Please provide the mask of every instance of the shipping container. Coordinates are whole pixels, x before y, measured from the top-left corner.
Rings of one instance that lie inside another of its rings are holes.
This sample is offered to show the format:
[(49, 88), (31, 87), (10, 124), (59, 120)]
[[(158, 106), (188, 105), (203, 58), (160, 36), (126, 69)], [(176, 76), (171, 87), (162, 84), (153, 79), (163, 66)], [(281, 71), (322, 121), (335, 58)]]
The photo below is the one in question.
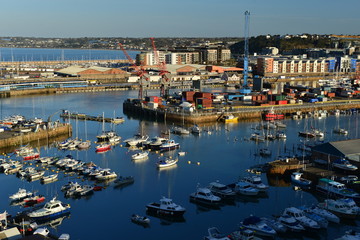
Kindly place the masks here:
[(158, 107), (158, 103), (156, 102), (148, 102), (147, 105), (150, 109), (157, 109)]
[(276, 105), (284, 105), (288, 103), (288, 101), (286, 100), (278, 100), (280, 101), (276, 101)]
[(328, 92), (327, 95), (327, 97), (331, 98), (335, 97), (335, 93), (333, 92)]
[(189, 102), (193, 102), (194, 101), (194, 97), (195, 91), (185, 91), (183, 92), (182, 93), (182, 97), (185, 101)]

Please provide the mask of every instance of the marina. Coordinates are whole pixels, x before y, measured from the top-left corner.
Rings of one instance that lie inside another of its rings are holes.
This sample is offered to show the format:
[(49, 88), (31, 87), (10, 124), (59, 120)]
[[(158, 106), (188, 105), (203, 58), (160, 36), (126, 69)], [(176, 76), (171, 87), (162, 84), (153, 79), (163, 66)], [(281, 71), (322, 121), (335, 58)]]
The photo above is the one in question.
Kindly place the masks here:
[[(34, 142), (41, 157), (57, 157), (62, 159), (71, 154), (74, 159), (86, 163), (92, 162), (102, 169), (110, 169), (119, 177), (103, 181), (98, 181), (92, 177), (80, 174), (81, 163), (76, 163), (78, 170), (72, 170), (46, 163), (52, 160), (23, 161), (27, 167), (34, 167), (46, 172), (44, 176), (57, 175), (57, 181), (44, 184), (37, 180), (28, 181), (11, 174), (0, 174), (0, 179), (8, 183), (2, 187), (1, 197), (6, 198), (21, 188), (33, 191), (45, 196), (45, 201), (50, 200), (57, 194), (60, 201), (71, 205), (71, 216), (61, 220), (61, 224), (56, 227), (57, 231), (69, 233), (74, 239), (91, 239), (95, 237), (109, 238), (119, 233), (133, 236), (134, 239), (157, 238), (160, 231), (162, 239), (186, 239), (191, 235), (193, 239), (202, 239), (210, 226), (218, 226), (224, 234), (239, 231), (238, 224), (251, 215), (271, 218), (272, 215), (281, 215), (288, 206), (310, 206), (324, 201), (321, 194), (297, 189), (291, 184), (290, 178), (282, 177), (282, 171), (279, 175), (262, 173), (256, 175), (268, 186), (267, 190), (255, 196), (236, 195), (232, 200), (219, 203), (215, 207), (197, 202), (190, 202), (190, 195), (196, 191), (197, 183), (204, 187), (217, 180), (226, 185), (252, 175), (246, 171), (254, 166), (296, 155), (298, 160), (292, 165), (299, 171), (304, 172), (303, 177), (308, 179), (311, 172), (316, 180), (323, 172), (328, 171), (328, 178), (335, 174), (343, 176), (342, 172), (311, 166), (302, 158), (303, 152), (296, 147), (301, 143), (297, 133), (303, 129), (306, 121), (287, 119), (282, 120), (286, 127), (281, 129), (287, 136), (286, 140), (281, 139), (267, 140), (263, 142), (249, 141), (250, 136), (259, 124), (260, 119), (230, 123), (215, 122), (198, 124), (202, 131), (195, 134), (171, 134), (170, 138), (180, 145), (179, 149), (167, 151), (151, 150), (147, 152), (137, 146), (128, 146), (123, 142), (112, 145), (110, 150), (100, 153), (95, 153), (95, 144), (86, 150), (59, 149), (55, 144)], [(19, 112), (29, 118), (40, 117), (45, 119), (57, 109), (68, 109), (72, 112), (84, 112), (89, 115), (96, 116), (98, 109), (103, 109), (105, 115), (111, 116), (114, 110), (122, 116), (122, 102), (137, 95), (137, 91), (116, 91), (92, 93), (71, 93), (64, 95), (31, 96), (8, 99), (2, 99), (3, 117)], [(115, 131), (123, 140), (128, 139), (138, 133), (143, 136), (148, 135), (150, 139), (172, 129), (173, 123), (166, 121), (141, 120), (125, 114), (123, 124), (113, 125), (109, 122), (102, 123), (97, 121), (78, 121), (74, 119), (62, 118), (56, 114), (51, 118), (72, 126), (71, 138), (88, 139), (94, 142), (103, 131)], [(358, 130), (349, 132), (347, 136), (331, 132), (337, 125), (337, 118), (341, 119), (341, 127), (348, 129), (357, 129), (358, 114), (337, 116), (331, 115), (321, 119), (313, 119), (317, 127), (325, 130), (325, 140), (338, 141), (358, 138)], [(173, 219), (166, 216), (146, 215), (146, 205), (163, 197), (173, 199), (178, 204), (186, 209), (182, 219)], [(344, 222), (335, 225), (329, 224), (328, 229), (321, 229), (313, 236), (302, 232), (302, 239), (335, 239), (359, 224), (358, 217), (349, 224)], [(93, 186), (93, 193), (71, 197), (62, 194), (61, 188), (70, 181), (78, 181), (82, 187), (88, 185)], [(100, 234), (78, 231), (79, 228), (84, 228), (104, 216), (118, 220), (115, 222), (97, 221), (98, 227), (114, 229)], [(161, 155), (178, 159), (176, 165), (161, 170), (156, 168), (156, 163)], [(151, 222), (151, 226), (146, 228), (132, 223), (128, 218), (135, 213), (139, 216), (146, 216)], [(0, 207), (13, 215), (22, 210), (23, 206), (10, 206), (8, 201), (1, 201)], [(262, 147), (272, 151), (271, 156), (263, 156), (258, 153)], [(291, 239), (293, 235), (279, 234), (274, 239)], [(147, 156), (134, 160), (133, 155), (142, 152)], [(89, 209), (96, 209), (92, 218), (86, 218)], [(184, 127), (189, 128), (194, 124), (185, 124)], [(79, 104), (69, 108), (74, 101)], [(182, 156), (178, 156), (180, 152), (187, 152)], [(315, 143), (316, 139), (305, 142)], [(118, 230), (119, 223), (124, 227)], [(19, 160), (15, 155), (10, 158)], [(133, 176), (129, 178), (120, 176)]]

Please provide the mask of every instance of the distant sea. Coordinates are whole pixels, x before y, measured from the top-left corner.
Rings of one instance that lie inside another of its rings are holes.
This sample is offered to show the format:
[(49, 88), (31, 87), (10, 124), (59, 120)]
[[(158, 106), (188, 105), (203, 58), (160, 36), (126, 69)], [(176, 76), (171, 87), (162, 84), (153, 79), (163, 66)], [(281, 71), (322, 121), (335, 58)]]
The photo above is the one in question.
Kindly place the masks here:
[[(107, 59), (111, 60), (122, 59), (126, 59), (126, 57), (121, 50), (105, 50), (83, 49), (56, 49), (34, 48), (0, 48), (0, 61), (50, 61), (73, 60), (102, 60)], [(128, 51), (128, 53), (134, 60), (138, 51)]]

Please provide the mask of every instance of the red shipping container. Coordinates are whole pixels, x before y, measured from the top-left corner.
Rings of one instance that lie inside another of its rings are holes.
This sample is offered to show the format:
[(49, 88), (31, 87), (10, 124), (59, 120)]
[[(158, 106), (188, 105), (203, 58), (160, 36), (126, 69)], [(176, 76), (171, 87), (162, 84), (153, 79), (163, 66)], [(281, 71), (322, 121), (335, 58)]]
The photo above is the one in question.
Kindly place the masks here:
[(274, 101), (269, 101), (268, 104), (271, 105), (275, 105), (277, 103)]
[(335, 97), (335, 93), (331, 92), (328, 92), (327, 95), (327, 97), (331, 97), (329, 98)]
[(158, 103), (158, 99), (159, 101), (158, 97), (159, 96), (149, 96), (150, 102)]
[(277, 100), (277, 105), (284, 105), (288, 103), (288, 101), (286, 100), (279, 100), (278, 102)]

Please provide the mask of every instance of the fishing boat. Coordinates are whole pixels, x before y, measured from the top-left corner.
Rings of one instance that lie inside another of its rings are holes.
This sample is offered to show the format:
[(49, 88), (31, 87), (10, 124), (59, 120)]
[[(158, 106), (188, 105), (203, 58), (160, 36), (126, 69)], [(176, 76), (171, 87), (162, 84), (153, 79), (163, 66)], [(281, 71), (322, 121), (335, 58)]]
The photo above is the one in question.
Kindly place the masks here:
[(69, 204), (65, 204), (55, 198), (54, 198), (44, 205), (44, 207), (34, 211), (28, 213), (28, 216), (33, 219), (46, 219), (56, 217), (63, 214), (68, 213), (70, 210), (70, 206)]
[(297, 172), (293, 172), (291, 175), (291, 182), (299, 186), (302, 186), (307, 187), (311, 186), (312, 182), (311, 180), (306, 179), (302, 177), (303, 173)]
[(273, 237), (276, 235), (276, 231), (268, 225), (258, 217), (254, 216), (252, 216), (245, 218), (241, 223), (240, 221), (240, 226), (251, 230), (254, 231), (255, 234), (262, 236), (269, 237)]
[(137, 214), (132, 214), (131, 219), (132, 222), (139, 224), (145, 225), (150, 224), (150, 220), (149, 218), (145, 216), (141, 216)]
[(320, 178), (318, 184), (315, 189), (321, 193), (325, 194), (330, 197), (345, 198), (351, 198), (358, 202), (360, 201), (360, 194), (351, 189), (346, 188), (345, 184), (329, 179), (324, 178)]
[(274, 109), (272, 108), (269, 110), (265, 111), (263, 115), (263, 119), (267, 121), (280, 120), (284, 119), (284, 114), (279, 113), (275, 113)]
[(231, 240), (231, 238), (230, 238), (224, 234), (220, 233), (220, 232), (216, 227), (212, 227), (208, 229), (208, 236), (206, 236), (205, 235), (204, 240)]
[(223, 199), (231, 199), (235, 198), (236, 194), (232, 189), (225, 185), (220, 183), (221, 182), (217, 181), (215, 182), (211, 182), (208, 187), (208, 188), (214, 195), (218, 196)]
[(178, 162), (178, 158), (177, 158), (165, 157), (167, 158), (163, 158), (159, 159), (159, 160), (156, 164), (158, 168), (164, 168), (169, 167), (174, 165)]
[(149, 153), (148, 151), (142, 151), (144, 152), (139, 152), (134, 154), (131, 156), (132, 160), (135, 160), (144, 159), (148, 157)]
[(216, 196), (207, 188), (202, 188), (198, 187), (196, 192), (190, 194), (190, 200), (195, 202), (207, 204), (212, 205), (216, 205), (220, 204), (221, 198), (217, 196)]
[(343, 202), (337, 200), (329, 199), (325, 199), (324, 202), (318, 203), (318, 206), (333, 213), (337, 216), (341, 218), (351, 219), (355, 219), (357, 216), (357, 212), (353, 209), (348, 208)]
[(167, 151), (176, 149), (180, 147), (180, 144), (175, 142), (174, 140), (170, 139), (168, 140), (164, 143), (160, 145), (160, 150), (163, 151)]
[(334, 167), (344, 170), (351, 171), (355, 171), (359, 168), (357, 167), (349, 162), (349, 161), (343, 158), (339, 159), (337, 159), (332, 163), (333, 167)]
[(24, 199), (24, 198), (32, 196), (33, 194), (32, 192), (28, 191), (25, 189), (19, 188), (18, 192), (15, 193), (8, 197), (13, 201), (16, 201)]
[(155, 213), (157, 215), (162, 215), (174, 217), (181, 217), (185, 213), (186, 209), (179, 205), (174, 203), (170, 198), (163, 197), (160, 199), (160, 203), (153, 202), (146, 205), (146, 211), (149, 212)]

